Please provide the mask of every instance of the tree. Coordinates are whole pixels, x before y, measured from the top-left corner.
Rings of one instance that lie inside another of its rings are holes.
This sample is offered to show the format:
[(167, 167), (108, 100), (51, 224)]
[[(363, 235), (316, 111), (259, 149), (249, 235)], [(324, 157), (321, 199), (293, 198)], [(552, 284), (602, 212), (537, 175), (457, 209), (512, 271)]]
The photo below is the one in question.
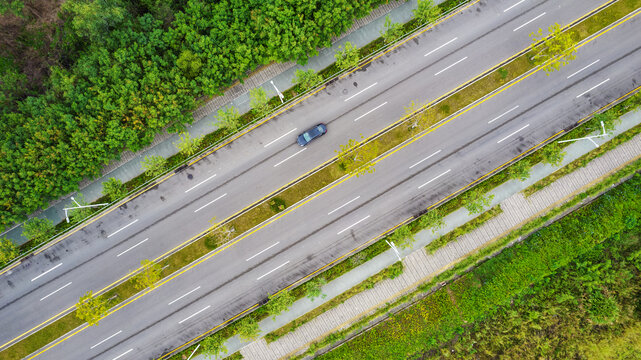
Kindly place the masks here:
[(198, 149), (199, 149), (203, 139), (202, 137), (192, 137), (187, 133), (181, 133), (180, 136), (180, 140), (173, 144), (180, 150), (178, 151), (186, 157), (189, 157), (195, 154)]
[[(373, 161), (378, 155), (378, 143), (375, 141), (370, 141), (364, 144), (363, 143), (359, 143), (354, 139), (350, 139), (347, 144), (341, 145), (339, 150), (336, 151), (340, 167), (349, 174), (356, 174), (357, 177), (366, 173), (373, 173), (375, 170)], [(364, 138), (361, 134), (361, 138), (364, 142)]]
[(384, 27), (380, 33), (384, 40), (386, 44), (392, 43), (401, 37), (404, 33), (403, 29), (403, 25), (399, 23), (392, 23), (391, 19), (388, 14), (385, 19)]
[(608, 111), (594, 115), (594, 120), (595, 118), (594, 125), (595, 131), (601, 132), (602, 130), (601, 126), (601, 122), (603, 122), (603, 126), (605, 129), (605, 131), (609, 133), (613, 131), (617, 125), (621, 122), (620, 118)]
[(274, 295), (270, 295), (268, 303), (266, 305), (267, 312), (272, 316), (272, 319), (286, 311), (291, 307), (295, 300), (295, 299), (291, 294), (289, 290), (284, 290), (279, 293)]
[(127, 195), (127, 191), (121, 180), (111, 177), (107, 181), (103, 182), (102, 187), (103, 185), (102, 194), (108, 197), (110, 201), (115, 201), (125, 197)]
[(327, 280), (323, 277), (319, 276), (305, 283), (305, 293), (307, 298), (312, 301), (317, 298), (320, 297), (324, 299), (327, 295), (322, 293), (322, 286), (327, 285)]
[(254, 111), (257, 116), (261, 117), (267, 114), (269, 110), (268, 99), (265, 90), (261, 87), (257, 87), (249, 91), (250, 99), (250, 105)]
[(93, 296), (92, 291), (88, 291), (85, 295), (81, 297), (76, 305), (76, 310), (75, 314), (77, 318), (88, 323), (89, 326), (97, 325), (100, 319), (106, 315), (108, 311), (108, 304), (107, 300), (102, 298), (102, 296)]
[(433, 210), (429, 211), (423, 215), (419, 219), (419, 226), (424, 229), (431, 228), (433, 234), (438, 230), (443, 228), (444, 224), (443, 216), (438, 208)]
[(397, 246), (402, 249), (408, 248), (412, 245), (415, 240), (414, 234), (413, 234), (408, 225), (404, 225), (397, 228), (390, 236), (390, 240)]
[(240, 115), (238, 111), (235, 107), (231, 106), (225, 109), (219, 109), (217, 113), (216, 120), (215, 124), (220, 127), (225, 128), (232, 132), (234, 132), (239, 128), (240, 124), (239, 119), (240, 119)]
[(119, 0), (70, 0), (62, 3), (61, 10), (62, 16), (69, 16), (71, 20), (69, 22), (76, 35), (80, 38), (88, 38), (93, 42), (101, 42), (107, 37), (109, 30), (119, 24), (126, 18), (127, 10)]
[(10, 240), (4, 237), (0, 237), (0, 266), (4, 266), (10, 262), (19, 255), (19, 251), (16, 245)]
[(52, 221), (48, 219), (44, 218), (38, 218), (34, 217), (23, 224), (23, 228), (22, 235), (29, 240), (37, 244), (47, 240), (54, 234), (54, 226)]
[(517, 179), (521, 181), (526, 181), (530, 175), (531, 167), (527, 159), (522, 159), (511, 165), (507, 168), (509, 179)]
[(347, 42), (343, 45), (339, 46), (339, 47), (335, 54), (336, 64), (338, 68), (342, 70), (346, 70), (359, 65), (360, 57), (358, 48), (354, 47), (352, 43)]
[(255, 319), (251, 315), (245, 317), (238, 322), (238, 326), (236, 328), (236, 332), (239, 337), (241, 341), (245, 342), (254, 340), (258, 337), (260, 333), (260, 329)]
[(437, 6), (435, 6), (432, 0), (419, 0), (417, 9), (413, 11), (415, 18), (421, 23), (430, 23), (438, 19), (442, 10)]
[(162, 270), (160, 264), (151, 261), (147, 259), (141, 261), (141, 266), (143, 269), (132, 279), (134, 286), (137, 290), (141, 290), (147, 288), (154, 288), (156, 283), (161, 279), (161, 272)]
[(544, 35), (541, 28), (536, 32), (531, 33), (530, 36), (534, 45), (542, 41), (540, 45), (534, 47), (534, 51), (538, 51), (532, 58), (536, 66), (543, 66), (547, 75), (563, 67), (576, 58), (576, 47), (577, 42), (574, 38), (572, 33), (568, 31), (563, 32), (558, 22), (548, 28), (548, 35)]
[(292, 78), (292, 83), (299, 85), (302, 91), (305, 91), (312, 88), (312, 87), (321, 82), (322, 78), (319, 74), (316, 73), (314, 69), (309, 69), (304, 71), (300, 69), (296, 69), (294, 80)]
[(202, 66), (202, 62), (200, 58), (189, 50), (183, 50), (176, 61), (177, 67), (181, 70), (186, 77), (192, 79), (196, 77), (200, 74), (200, 70)]
[(227, 353), (227, 349), (224, 345), (225, 341), (219, 333), (214, 334), (210, 335), (203, 339), (200, 344), (201, 346), (201, 353), (211, 360), (212, 357), (216, 358)]
[(553, 142), (548, 144), (542, 148), (542, 152), (543, 162), (549, 164), (553, 166), (558, 166), (563, 160), (565, 153), (557, 142)]
[(167, 163), (165, 158), (161, 156), (157, 155), (150, 156), (145, 156), (144, 160), (141, 163), (146, 175), (153, 178), (163, 174), (165, 172)]
[(478, 189), (474, 189), (469, 191), (464, 194), (463, 198), (464, 206), (468, 211), (470, 215), (482, 213), (491, 203), (491, 202), (495, 195), (484, 196), (486, 195), (479, 193)]

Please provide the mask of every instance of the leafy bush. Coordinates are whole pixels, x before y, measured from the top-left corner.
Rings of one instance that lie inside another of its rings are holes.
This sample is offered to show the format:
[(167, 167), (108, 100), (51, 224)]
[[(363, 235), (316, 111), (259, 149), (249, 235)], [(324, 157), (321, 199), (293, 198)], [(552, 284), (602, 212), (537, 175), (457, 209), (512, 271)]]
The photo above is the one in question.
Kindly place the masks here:
[(54, 226), (51, 220), (44, 218), (32, 218), (23, 224), (22, 236), (35, 243), (39, 243), (45, 241), (51, 237), (54, 233)]
[(386, 17), (383, 30), (381, 30), (381, 37), (384, 39), (385, 43), (393, 43), (398, 39), (404, 34), (403, 25), (399, 23), (392, 23), (391, 19), (388, 14)]
[(295, 76), (292, 82), (299, 85), (302, 91), (306, 91), (306, 90), (310, 89), (317, 84), (323, 79), (314, 69), (310, 69), (306, 70), (296, 69)]
[(257, 87), (249, 91), (250, 99), (250, 105), (254, 113), (259, 117), (265, 116), (269, 110), (268, 98), (265, 91), (262, 87)]
[(121, 180), (111, 177), (106, 181), (102, 183), (103, 188), (102, 190), (102, 194), (108, 197), (110, 201), (115, 201), (123, 198), (127, 195), (127, 191)]
[(346, 70), (351, 68), (357, 66), (360, 60), (358, 48), (354, 47), (352, 43), (347, 42), (343, 45), (339, 46), (339, 47), (335, 54), (336, 64), (338, 68), (342, 70)]
[(163, 174), (166, 170), (167, 162), (165, 158), (161, 156), (157, 155), (150, 156), (145, 156), (144, 160), (141, 163), (146, 175), (153, 178)]
[(186, 157), (189, 157), (195, 154), (199, 149), (203, 139), (202, 137), (192, 137), (187, 133), (181, 133), (180, 136), (180, 140), (173, 144), (180, 150), (178, 151)]
[(12, 241), (4, 237), (0, 237), (0, 266), (7, 264), (17, 257), (19, 254), (18, 248), (16, 246)]
[(417, 8), (413, 11), (414, 17), (421, 23), (427, 23), (432, 22), (438, 19), (441, 13), (440, 7), (434, 5), (433, 0), (418, 0), (418, 4)]

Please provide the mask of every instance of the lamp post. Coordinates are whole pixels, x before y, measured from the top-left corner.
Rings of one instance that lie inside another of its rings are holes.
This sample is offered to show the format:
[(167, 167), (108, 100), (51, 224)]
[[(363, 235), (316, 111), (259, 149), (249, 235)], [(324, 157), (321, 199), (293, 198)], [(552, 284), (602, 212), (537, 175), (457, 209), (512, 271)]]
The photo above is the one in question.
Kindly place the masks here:
[(274, 83), (273, 80), (270, 80), (271, 85), (272, 84), (276, 91), (281, 101), (281, 103), (284, 103), (284, 96), (279, 90)]
[(90, 205), (81, 205), (77, 202), (73, 196), (72, 195), (71, 200), (78, 206), (66, 208), (63, 209), (65, 213), (66, 222), (69, 223), (70, 221), (68, 215), (68, 211), (70, 210), (83, 208), (87, 208), (105, 206), (110, 204), (106, 203)]
[(591, 141), (598, 149), (599, 145), (593, 140), (592, 139), (594, 138), (607, 136), (608, 134), (605, 129), (603, 121), (601, 121), (601, 124), (603, 133), (601, 134), (585, 137), (574, 139), (573, 139), (558, 141), (558, 143), (570, 142), (575, 141), (583, 140), (587, 140)]
[(399, 252), (397, 248), (393, 242), (388, 242), (390, 241), (385, 240), (386, 242), (392, 249), (398, 258), (400, 262), (402, 259)]

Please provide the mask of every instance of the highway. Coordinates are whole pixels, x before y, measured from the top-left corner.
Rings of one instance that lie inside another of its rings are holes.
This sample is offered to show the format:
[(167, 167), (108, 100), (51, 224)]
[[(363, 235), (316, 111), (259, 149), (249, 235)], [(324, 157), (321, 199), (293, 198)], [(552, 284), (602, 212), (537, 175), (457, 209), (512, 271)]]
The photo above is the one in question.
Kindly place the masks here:
[[(515, 1), (498, 1), (477, 5), (346, 78), (330, 84), (318, 94), (139, 197), (16, 268), (3, 276), (0, 313), (3, 319), (2, 339), (11, 339), (73, 303), (88, 289), (97, 290), (137, 267), (141, 259), (153, 258), (206, 228), (211, 217), (225, 218), (333, 156), (333, 151), (350, 138), (371, 134), (400, 117), (410, 100), (430, 101), (528, 45), (528, 33), (556, 22), (567, 23), (601, 4), (597, 1), (566, 1), (561, 8), (556, 2), (528, 1), (505, 12)], [(599, 39), (580, 50), (579, 58), (560, 74), (586, 68), (563, 83), (559, 74), (548, 77), (540, 72), (393, 155), (394, 161), (385, 160), (378, 164), (376, 173), (345, 182), (298, 209), (103, 320), (98, 327), (87, 329), (47, 352), (45, 358), (113, 358), (133, 348), (124, 358), (152, 358), (231, 316), (367, 240), (554, 133), (635, 86), (631, 75), (639, 72), (638, 54), (623, 56), (637, 46), (633, 41), (638, 21), (632, 20), (602, 38), (620, 36), (607, 42)], [(327, 122), (330, 133), (304, 149), (294, 144), (296, 133), (320, 121)], [(92, 343), (118, 334), (93, 349), (85, 345)], [(596, 86), (600, 94), (596, 99), (588, 90)], [(596, 61), (590, 49), (603, 57)]]

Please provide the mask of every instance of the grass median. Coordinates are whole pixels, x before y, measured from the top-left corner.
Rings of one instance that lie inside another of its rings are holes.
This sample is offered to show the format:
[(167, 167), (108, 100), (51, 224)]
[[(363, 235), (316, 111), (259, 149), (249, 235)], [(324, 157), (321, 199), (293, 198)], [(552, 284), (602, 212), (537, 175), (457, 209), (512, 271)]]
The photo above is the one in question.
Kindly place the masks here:
[[(481, 78), (416, 115), (405, 118), (382, 131), (370, 141), (377, 142), (379, 154), (385, 153), (454, 113), (534, 68), (534, 64), (530, 60), (531, 54), (526, 53)], [(346, 175), (346, 171), (336, 162), (330, 162), (319, 170), (276, 195), (283, 208), (275, 210), (270, 204), (273, 198), (267, 199), (239, 216), (224, 224), (232, 234), (240, 234), (268, 220), (274, 215)], [(72, 311), (55, 322), (31, 335), (1, 352), (0, 357), (8, 359), (20, 359), (42, 347), (78, 326), (79, 323)], [(161, 262), (163, 277), (169, 276), (230, 240), (229, 235), (213, 232), (202, 237), (177, 251)], [(641, 0), (621, 0), (571, 28), (581, 40), (593, 34), (635, 9), (641, 4)], [(104, 293), (105, 297), (112, 299), (114, 303), (125, 300), (138, 292), (129, 280)], [(379, 242), (364, 250), (366, 255), (353, 255), (350, 259), (358, 257), (365, 259), (371, 258), (387, 249), (386, 244)], [(329, 281), (330, 274), (346, 271), (351, 268), (350, 261), (344, 261), (324, 272)], [(455, 210), (462, 205), (460, 197), (448, 202), (445, 206)], [(496, 186), (501, 183), (501, 176), (494, 176), (492, 182), (485, 182), (485, 187)], [(260, 309), (254, 312), (256, 317), (268, 315)], [(223, 331), (233, 333), (232, 326)], [(344, 263), (349, 265), (339, 266)]]

